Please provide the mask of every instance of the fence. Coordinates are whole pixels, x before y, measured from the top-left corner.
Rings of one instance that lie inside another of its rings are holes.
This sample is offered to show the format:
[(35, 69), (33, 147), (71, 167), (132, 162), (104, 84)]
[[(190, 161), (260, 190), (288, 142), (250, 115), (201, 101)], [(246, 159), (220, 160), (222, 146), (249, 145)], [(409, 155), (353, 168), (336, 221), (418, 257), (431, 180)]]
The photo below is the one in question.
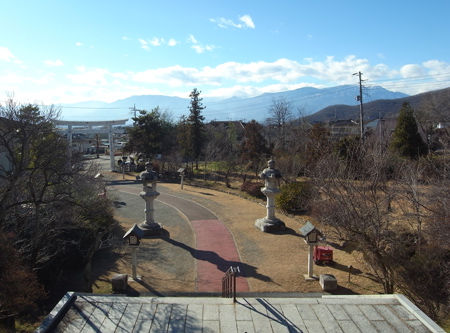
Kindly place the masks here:
[(236, 300), (236, 278), (237, 274), (239, 271), (239, 267), (231, 267), (231, 265), (227, 271), (226, 271), (224, 276), (222, 279), (222, 297), (227, 298), (233, 298), (233, 301), (235, 304)]

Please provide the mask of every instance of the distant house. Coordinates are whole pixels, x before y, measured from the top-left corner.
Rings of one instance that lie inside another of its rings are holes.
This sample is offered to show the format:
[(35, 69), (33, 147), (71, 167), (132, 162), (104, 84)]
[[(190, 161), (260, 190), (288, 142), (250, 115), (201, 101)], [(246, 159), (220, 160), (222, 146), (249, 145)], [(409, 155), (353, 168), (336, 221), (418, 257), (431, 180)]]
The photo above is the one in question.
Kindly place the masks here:
[(346, 120), (337, 120), (328, 122), (328, 128), (329, 126), (331, 140), (336, 141), (340, 140), (342, 138), (350, 136), (360, 136), (360, 128), (359, 123), (351, 119)]
[(375, 137), (378, 142), (381, 142), (387, 144), (389, 141), (396, 127), (397, 122), (397, 118), (384, 118), (376, 120), (376, 126), (374, 132)]
[(450, 128), (450, 122), (439, 122), (436, 127), (438, 129)]
[[(376, 124), (374, 132), (375, 137), (378, 142), (381, 142), (386, 144), (389, 142), (392, 135), (395, 130), (397, 123), (397, 118), (380, 118), (382, 119), (374, 120), (372, 123), (376, 122)], [(428, 142), (425, 134), (420, 126), (418, 126), (418, 131), (424, 142)]]

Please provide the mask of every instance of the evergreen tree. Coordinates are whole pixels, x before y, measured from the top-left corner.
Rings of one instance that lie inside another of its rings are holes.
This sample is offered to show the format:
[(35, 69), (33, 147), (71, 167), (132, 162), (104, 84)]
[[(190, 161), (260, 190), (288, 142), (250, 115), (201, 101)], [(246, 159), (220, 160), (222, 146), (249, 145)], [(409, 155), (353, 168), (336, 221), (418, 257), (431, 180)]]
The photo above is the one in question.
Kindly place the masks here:
[(418, 131), (418, 127), (414, 115), (414, 110), (406, 101), (402, 106), (397, 120), (397, 124), (391, 140), (390, 146), (392, 150), (396, 151), (401, 156), (415, 159), (427, 152), (427, 148)]
[(202, 103), (202, 98), (198, 98), (201, 92), (195, 88), (194, 88), (189, 96), (191, 98), (190, 105), (189, 109), (190, 113), (186, 121), (188, 129), (188, 139), (189, 151), (193, 160), (195, 160), (196, 164), (196, 168), (198, 169), (198, 160), (201, 154), (205, 141), (204, 116), (200, 114), (202, 110), (206, 108)]
[(131, 152), (138, 152), (145, 153), (148, 158), (152, 158), (155, 154), (169, 153), (175, 143), (172, 134), (174, 126), (167, 118), (165, 114), (161, 114), (159, 107), (156, 107), (149, 112), (143, 110), (139, 110), (139, 115), (133, 118), (134, 126), (128, 129), (129, 140), (125, 148), (126, 151)]
[(189, 136), (189, 128), (186, 117), (185, 115), (181, 116), (176, 128), (177, 130), (177, 142), (183, 158), (186, 162), (191, 158), (192, 154), (191, 149), (190, 151)]

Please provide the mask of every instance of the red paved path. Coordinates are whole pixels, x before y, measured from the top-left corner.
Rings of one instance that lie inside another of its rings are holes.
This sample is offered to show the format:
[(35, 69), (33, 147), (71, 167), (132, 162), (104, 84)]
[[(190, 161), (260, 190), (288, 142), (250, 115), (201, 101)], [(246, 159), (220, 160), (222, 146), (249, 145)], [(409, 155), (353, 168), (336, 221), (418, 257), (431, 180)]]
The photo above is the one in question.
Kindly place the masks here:
[[(239, 266), (240, 260), (234, 241), (230, 233), (224, 225), (218, 219), (210, 220), (197, 220), (191, 221), (192, 226), (196, 235), (196, 247), (199, 252), (200, 258), (197, 258), (197, 290), (201, 292), (212, 291), (220, 291), (222, 278), (226, 270), (231, 266)], [(246, 279), (242, 277), (237, 277), (237, 291), (249, 291), (249, 287)]]
[[(235, 267), (238, 266), (244, 275), (246, 274), (245, 269), (248, 265), (241, 263), (237, 249), (233, 238), (231, 234), (221, 221), (209, 210), (193, 201), (161, 191), (162, 187), (157, 187), (161, 194), (157, 200), (175, 207), (181, 211), (189, 220), (195, 234), (196, 240), (196, 249), (189, 250), (194, 258), (197, 260), (197, 291), (202, 292), (221, 292), (221, 281), (227, 269), (231, 266)], [(245, 277), (237, 277), (237, 292), (243, 292), (249, 291), (248, 283)], [(123, 185), (117, 188), (117, 190), (132, 193), (138, 195), (138, 189), (141, 185)]]

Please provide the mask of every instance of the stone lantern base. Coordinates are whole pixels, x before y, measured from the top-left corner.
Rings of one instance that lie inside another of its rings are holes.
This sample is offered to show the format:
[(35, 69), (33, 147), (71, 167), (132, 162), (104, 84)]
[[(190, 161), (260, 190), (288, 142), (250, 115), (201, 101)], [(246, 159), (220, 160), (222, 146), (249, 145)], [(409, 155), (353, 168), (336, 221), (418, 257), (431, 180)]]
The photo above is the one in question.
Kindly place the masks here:
[(139, 223), (139, 227), (143, 232), (144, 236), (151, 236), (160, 235), (163, 229), (161, 224), (154, 222), (149, 224), (145, 221), (140, 224)]
[(275, 232), (284, 231), (286, 228), (285, 223), (283, 222), (277, 218), (269, 218), (265, 217), (263, 218), (257, 219), (255, 222), (255, 227), (259, 229), (264, 232)]

